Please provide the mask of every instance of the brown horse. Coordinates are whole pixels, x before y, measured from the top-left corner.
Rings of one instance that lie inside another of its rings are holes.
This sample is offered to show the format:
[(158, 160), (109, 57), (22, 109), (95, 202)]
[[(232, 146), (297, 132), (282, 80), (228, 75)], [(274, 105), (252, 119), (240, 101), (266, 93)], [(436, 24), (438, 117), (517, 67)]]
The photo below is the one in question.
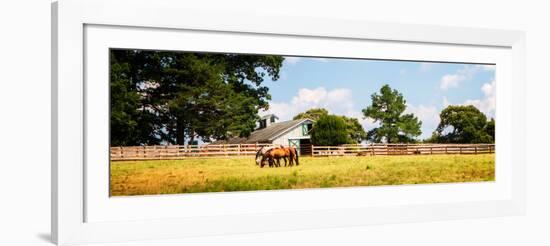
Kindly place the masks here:
[[(269, 160), (271, 159), (266, 156), (266, 153), (270, 150), (274, 148), (283, 148), (283, 146), (281, 145), (275, 145), (271, 146), (263, 146), (257, 151), (255, 159), (256, 165), (261, 165), (262, 168), (265, 164), (266, 159)], [(269, 166), (272, 167), (273, 165), (272, 161), (271, 163), (270, 161)]]
[(276, 166), (274, 167), (280, 166), (280, 158), (284, 158), (286, 163), (286, 152), (285, 152), (283, 147), (278, 147), (276, 148), (272, 148), (266, 151), (262, 156), (260, 163), (260, 167), (264, 167), (266, 163), (266, 160), (269, 164), (269, 168), (270, 167)]
[(299, 165), (299, 161), (297, 152), (295, 148), (293, 147), (281, 147), (279, 148), (274, 148), (268, 151), (263, 155), (261, 163), (261, 167), (262, 167), (266, 164), (263, 162), (267, 159), (270, 167), (274, 166), (276, 167), (280, 167), (280, 160), (282, 157), (285, 162), (285, 166), (287, 166), (287, 157), (289, 160), (288, 166), (293, 166), (293, 162), (296, 161), (296, 165)]
[[(285, 149), (289, 154), (289, 160), (290, 158), (289, 166), (293, 166), (294, 164), (293, 162), (295, 161), (297, 167), (299, 164), (299, 160), (298, 156), (299, 156), (297, 151), (296, 148), (292, 147), (286, 147)], [(286, 167), (286, 162), (285, 165)]]

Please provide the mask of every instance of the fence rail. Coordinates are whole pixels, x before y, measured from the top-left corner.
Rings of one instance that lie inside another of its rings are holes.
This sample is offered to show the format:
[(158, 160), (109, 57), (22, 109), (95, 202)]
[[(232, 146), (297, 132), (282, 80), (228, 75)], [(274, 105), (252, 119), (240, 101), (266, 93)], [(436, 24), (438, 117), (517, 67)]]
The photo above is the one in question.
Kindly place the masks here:
[(352, 156), (391, 155), (415, 155), (438, 154), (481, 154), (494, 153), (495, 149), (494, 144), (374, 144), (370, 145), (353, 145), (331, 146), (312, 146), (311, 148), (312, 156)]
[(211, 144), (207, 145), (175, 145), (137, 146), (132, 146), (110, 147), (110, 160), (138, 160), (171, 159), (182, 159), (192, 157), (238, 156), (255, 155), (259, 148), (263, 146), (269, 146), (273, 144), (224, 144), (216, 145)]
[[(312, 145), (302, 146), (302, 154), (318, 157), (343, 156), (361, 156), (384, 155), (415, 155), (438, 154), (476, 154), (495, 153), (495, 148), (494, 144), (372, 144), (370, 145), (353, 145), (331, 146), (316, 146)], [(121, 160), (147, 160), (170, 159), (180, 159), (200, 157), (201, 158), (225, 156), (230, 157), (248, 156), (255, 155), (258, 149), (263, 146), (270, 146), (273, 144), (230, 144), (216, 145), (211, 144), (207, 145), (178, 145), (136, 146), (110, 147), (110, 159), (114, 161)]]

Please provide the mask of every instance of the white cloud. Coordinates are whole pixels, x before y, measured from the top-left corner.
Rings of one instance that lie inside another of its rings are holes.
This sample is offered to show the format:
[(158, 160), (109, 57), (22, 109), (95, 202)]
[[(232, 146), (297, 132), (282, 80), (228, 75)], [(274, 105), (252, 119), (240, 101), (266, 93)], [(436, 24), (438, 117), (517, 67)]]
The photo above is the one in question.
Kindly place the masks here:
[(496, 102), (496, 84), (495, 80), (491, 80), (493, 81), (486, 83), (481, 87), (481, 91), (483, 92), (485, 97), (482, 99), (468, 100), (463, 104), (468, 105), (472, 105), (474, 106), (484, 113), (487, 117), (492, 118), (496, 117), (495, 116)]
[(459, 84), (467, 78), (463, 75), (459, 74), (446, 74), (448, 75), (444, 75), (441, 79), (440, 86), (441, 89), (446, 90), (450, 88), (457, 87), (458, 87)]
[(351, 110), (346, 113), (347, 114), (342, 114), (348, 117), (356, 118), (363, 127), (365, 131), (368, 131), (376, 127), (377, 127), (381, 126), (373, 120), (375, 119), (368, 118), (364, 118), (364, 116), (362, 112), (358, 111)]
[[(288, 102), (274, 102), (270, 103), (270, 109), (260, 114), (272, 113), (278, 116), (282, 121), (287, 120), (291, 120), (295, 115), (313, 108), (325, 108), (332, 114), (339, 115), (343, 115), (348, 117), (357, 118), (360, 123), (366, 131), (379, 126), (373, 119), (365, 118), (362, 112), (354, 107), (352, 91), (349, 89), (340, 88), (331, 90), (328, 90), (323, 87), (315, 88), (301, 88), (296, 95)], [(426, 138), (431, 136), (432, 131), (436, 128), (439, 123), (439, 112), (435, 106), (417, 105), (407, 104), (407, 109), (404, 113), (412, 113), (422, 121), (422, 133), (421, 138)]]
[(312, 108), (325, 108), (334, 114), (343, 115), (353, 109), (352, 95), (351, 90), (341, 88), (328, 91), (323, 87), (318, 87), (313, 89), (304, 88), (299, 89), (298, 94), (291, 99), (290, 102), (274, 102), (270, 103), (270, 108), (267, 112), (275, 114), (282, 120), (289, 120), (299, 113)]
[(461, 69), (457, 70), (454, 74), (447, 74), (442, 77), (440, 81), (440, 87), (442, 90), (446, 90), (452, 88), (457, 87), (464, 81), (469, 79), (478, 72), (483, 69), (486, 69), (481, 65), (464, 65)]
[(296, 95), (288, 102), (271, 102), (269, 110), (260, 113), (263, 114), (272, 113), (278, 116), (282, 121), (287, 120), (291, 120), (295, 115), (313, 108), (324, 108), (328, 110), (330, 114), (341, 115), (349, 117), (357, 118), (365, 130), (367, 131), (378, 125), (371, 119), (363, 119), (363, 113), (354, 109), (353, 97), (351, 89), (340, 88), (328, 90), (323, 87), (311, 88), (301, 88)]
[(481, 88), (481, 89), (485, 95), (485, 96), (490, 97), (494, 97), (496, 92), (496, 85), (495, 80), (492, 80), (491, 82), (483, 84), (483, 85)]
[(439, 116), (437, 108), (434, 106), (430, 106), (420, 105), (416, 106), (411, 104), (407, 104), (407, 108), (404, 113), (411, 113), (418, 117), (424, 124), (428, 124), (435, 125), (439, 124)]
[[(496, 82), (497, 81), (493, 80), (489, 82), (482, 85), (480, 89), (483, 92), (484, 96), (482, 99), (468, 99), (463, 103), (457, 105), (472, 105), (479, 109), (482, 112), (489, 118), (495, 118), (496, 102)], [(455, 105), (448, 101), (445, 96), (443, 99), (443, 106), (446, 107), (450, 105)]]
[(439, 123), (440, 119), (438, 109), (434, 106), (430, 106), (420, 105), (416, 106), (411, 104), (407, 104), (407, 108), (405, 113), (411, 113), (415, 115), (418, 119), (422, 121), (422, 128), (421, 126), (422, 133), (420, 138), (423, 139), (430, 137), (432, 133), (435, 129)]

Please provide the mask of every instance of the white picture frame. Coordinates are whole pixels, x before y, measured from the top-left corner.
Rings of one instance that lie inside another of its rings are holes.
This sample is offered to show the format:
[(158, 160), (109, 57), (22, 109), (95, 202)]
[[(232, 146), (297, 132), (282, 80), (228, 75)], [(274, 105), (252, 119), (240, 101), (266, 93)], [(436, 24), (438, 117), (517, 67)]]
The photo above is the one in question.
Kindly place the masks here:
[[(169, 238), (193, 236), (354, 226), (377, 224), (516, 215), (524, 214), (525, 207), (525, 134), (524, 32), (517, 31), (367, 22), (297, 17), (258, 16), (240, 13), (213, 13), (208, 10), (185, 11), (185, 3), (173, 0), (159, 1), (60, 0), (52, 4), (52, 235), (57, 245)], [(242, 192), (219, 194), (148, 196), (132, 198), (109, 198), (105, 185), (108, 181), (108, 168), (102, 165), (106, 162), (108, 140), (100, 126), (107, 124), (101, 116), (106, 102), (101, 87), (87, 84), (87, 80), (107, 81), (105, 53), (100, 52), (110, 47), (264, 53), (273, 53), (290, 55), (334, 56), (365, 58), (488, 63), (497, 65), (497, 140), (496, 182), (478, 183), (302, 190), (267, 192)], [(378, 47), (376, 52), (358, 52), (359, 48)], [(285, 206), (280, 201), (298, 201), (296, 206)], [(216, 39), (216, 43), (203, 42), (205, 36)], [(158, 39), (146, 38), (153, 32)], [(175, 42), (184, 38), (188, 43)], [(266, 47), (263, 42), (277, 45)], [(222, 203), (226, 207), (213, 206)]]

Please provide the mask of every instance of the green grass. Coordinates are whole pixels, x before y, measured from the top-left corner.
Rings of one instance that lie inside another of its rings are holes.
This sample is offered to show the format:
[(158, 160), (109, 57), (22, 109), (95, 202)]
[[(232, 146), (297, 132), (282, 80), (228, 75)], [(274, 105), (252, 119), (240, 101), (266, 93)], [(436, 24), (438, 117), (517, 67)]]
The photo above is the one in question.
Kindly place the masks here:
[(494, 154), (484, 154), (482, 155), (435, 155), (413, 156), (384, 156), (316, 158), (306, 157), (299, 158), (301, 166), (273, 168), (266, 167), (260, 168), (255, 165), (253, 158), (222, 158), (174, 160), (133, 161), (113, 161), (111, 165), (110, 190), (112, 196), (209, 192), (290, 189), (339, 187), (386, 185), (493, 181), (495, 176), (494, 162), (495, 158)]

